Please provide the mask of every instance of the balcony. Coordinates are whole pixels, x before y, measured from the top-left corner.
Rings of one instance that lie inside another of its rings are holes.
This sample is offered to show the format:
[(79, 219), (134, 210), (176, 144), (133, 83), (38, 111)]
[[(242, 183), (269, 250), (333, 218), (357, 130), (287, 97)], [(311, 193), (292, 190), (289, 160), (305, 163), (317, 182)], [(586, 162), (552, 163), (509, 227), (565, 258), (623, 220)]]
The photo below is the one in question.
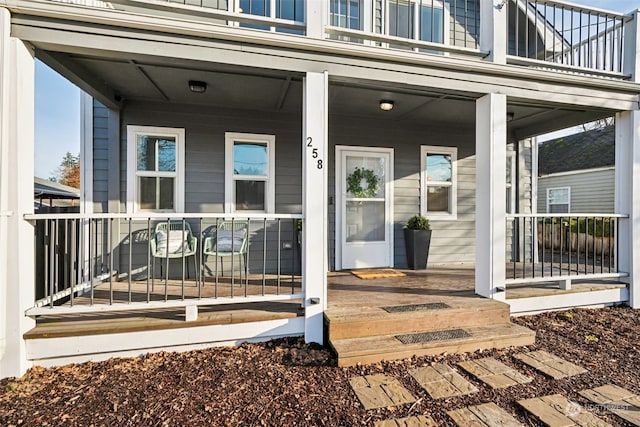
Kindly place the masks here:
[(594, 8), (590, 8), (558, 0), (508, 0), (492, 8), (489, 13), (482, 13), (480, 0), (328, 0), (326, 2), (299, 0), (116, 0), (101, 6), (137, 12), (170, 14), (178, 16), (188, 15), (199, 21), (235, 27), (312, 37), (421, 54), (452, 55), (465, 57), (488, 58), (493, 49), (482, 41), (483, 18), (506, 13), (507, 31), (497, 37), (495, 43), (506, 49), (508, 64), (595, 76), (624, 79), (630, 74), (625, 69), (625, 41), (634, 30), (633, 16)]

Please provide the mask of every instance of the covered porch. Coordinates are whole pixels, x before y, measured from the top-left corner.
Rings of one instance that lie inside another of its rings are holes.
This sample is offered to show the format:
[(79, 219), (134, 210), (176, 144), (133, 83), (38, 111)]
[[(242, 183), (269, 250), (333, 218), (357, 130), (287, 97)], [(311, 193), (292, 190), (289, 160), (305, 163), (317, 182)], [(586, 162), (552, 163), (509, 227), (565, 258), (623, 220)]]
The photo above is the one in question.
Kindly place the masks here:
[[(634, 240), (630, 237), (635, 185), (632, 174), (638, 123), (634, 87), (616, 71), (614, 79), (511, 67), (506, 75), (497, 65), (453, 49), (458, 54), (417, 56), (422, 44), (414, 51), (381, 52), (381, 46), (363, 45), (347, 56), (354, 46), (335, 39), (338, 50), (305, 52), (305, 44), (291, 35), (268, 34), (267, 38), (284, 39), (270, 47), (257, 43), (263, 34), (257, 29), (236, 28), (245, 38), (224, 37), (214, 42), (202, 33), (151, 37), (146, 27), (130, 29), (76, 22), (63, 26), (25, 14), (14, 20), (13, 47), (17, 59), (11, 77), (31, 94), (33, 61), (36, 56), (82, 85), (101, 103), (85, 98), (86, 134), (82, 152), (85, 164), (83, 214), (37, 216), (22, 195), (0, 216), (4, 228), (16, 230), (10, 240), (19, 246), (20, 260), (10, 274), (17, 308), (8, 315), (20, 320), (20, 327), (11, 331), (20, 370), (32, 361), (58, 358), (24, 347), (23, 336), (55, 322), (36, 322), (64, 315), (67, 334), (55, 349), (77, 344), (88, 349), (100, 348), (101, 357), (119, 354), (120, 333), (102, 341), (100, 323), (105, 315), (119, 325), (130, 322), (127, 341), (146, 349), (179, 348), (303, 334), (308, 341), (323, 342), (323, 319), (333, 304), (370, 297), (379, 302), (393, 296), (398, 306), (442, 292), (443, 297), (509, 299), (508, 261), (536, 264), (537, 232), (512, 227), (513, 215), (531, 215), (534, 160), (530, 157), (534, 135), (618, 113), (621, 164), (618, 256), (607, 274), (632, 278)], [(431, 217), (434, 234), (430, 269), (406, 282), (360, 286), (338, 272), (327, 280), (327, 272), (367, 265), (370, 246), (361, 245), (355, 257), (344, 257), (369, 234), (376, 234), (377, 259), (372, 267), (405, 267), (402, 230), (407, 219), (418, 212)], [(141, 168), (136, 144), (139, 136), (176, 142), (176, 169), (158, 171)], [(222, 222), (234, 224), (246, 221), (249, 251), (218, 261), (221, 250), (211, 244)], [(269, 173), (237, 172), (229, 156), (237, 144), (266, 146)], [(31, 276), (36, 257), (30, 244), (37, 222), (48, 230), (47, 269), (42, 282)], [(345, 182), (361, 166), (375, 171), (381, 190), (369, 195), (346, 191)], [(151, 247), (161, 222), (181, 225), (175, 257)], [(447, 160), (453, 174), (431, 187), (424, 166), (430, 154)], [(27, 98), (13, 97), (16, 116), (8, 120), (13, 130), (34, 124)], [(28, 134), (2, 144), (22, 147), (9, 158), (16, 165), (32, 157), (33, 139)], [(31, 169), (7, 171), (13, 193), (20, 193), (22, 182)], [(148, 321), (159, 310), (173, 313), (161, 320), (178, 326), (144, 329)], [(362, 233), (367, 217), (361, 206), (374, 205), (373, 233)], [(435, 213), (424, 207), (431, 189), (442, 195)], [(157, 178), (152, 198), (139, 197), (141, 183)], [(474, 268), (432, 270), (437, 263), (474, 263)], [(261, 188), (256, 197), (238, 197), (250, 185)], [(260, 313), (232, 320), (248, 306)], [(87, 330), (81, 327), (84, 316), (98, 316)], [(380, 102), (392, 100), (395, 108), (383, 112)], [(175, 179), (171, 193), (158, 182)], [(8, 40), (12, 21), (8, 12), (4, 15)], [(92, 44), (86, 43), (82, 32), (94, 32)], [(632, 296), (620, 294), (614, 302), (633, 301)], [(501, 316), (508, 318), (508, 307), (499, 303)], [(118, 318), (122, 310), (140, 313)], [(81, 337), (73, 329), (91, 331)], [(378, 172), (371, 164), (385, 164)]]

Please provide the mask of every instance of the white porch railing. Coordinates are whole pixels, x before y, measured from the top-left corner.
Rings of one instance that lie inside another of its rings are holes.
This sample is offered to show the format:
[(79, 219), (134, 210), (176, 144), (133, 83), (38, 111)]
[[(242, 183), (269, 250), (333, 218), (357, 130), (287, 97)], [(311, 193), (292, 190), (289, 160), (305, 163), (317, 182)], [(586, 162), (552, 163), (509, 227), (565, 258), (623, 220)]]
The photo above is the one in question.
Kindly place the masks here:
[(579, 213), (574, 214), (564, 213), (562, 214), (508, 214), (506, 223), (508, 270), (507, 269), (506, 285), (526, 283), (559, 282), (563, 288), (569, 289), (572, 280), (593, 279), (609, 279), (629, 276), (626, 272), (619, 271), (617, 263), (618, 238), (619, 222), (629, 220), (626, 215)]
[[(299, 227), (302, 214), (262, 214), (240, 215), (195, 213), (191, 214), (61, 214), (29, 215), (25, 218), (36, 226), (36, 302), (25, 314), (31, 316), (106, 311), (125, 311), (161, 308), (186, 307), (188, 313), (197, 306), (299, 299), (303, 298), (300, 271)], [(161, 222), (165, 227), (155, 228)]]
[(572, 70), (576, 72), (613, 77), (624, 77), (624, 47), (626, 26), (632, 18), (618, 13), (557, 0), (511, 0), (507, 2), (509, 9), (509, 62), (515, 64), (543, 67), (567, 71)]

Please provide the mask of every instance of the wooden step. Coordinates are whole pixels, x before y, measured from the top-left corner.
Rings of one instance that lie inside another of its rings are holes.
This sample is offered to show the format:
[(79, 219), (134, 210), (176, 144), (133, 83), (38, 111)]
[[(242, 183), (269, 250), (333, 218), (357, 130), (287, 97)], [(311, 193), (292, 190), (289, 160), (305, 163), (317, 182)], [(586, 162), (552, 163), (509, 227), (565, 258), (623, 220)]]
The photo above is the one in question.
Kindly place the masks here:
[(409, 358), (413, 356), (434, 355), (445, 353), (451, 353), (470, 352), (482, 349), (501, 348), (530, 345), (535, 343), (535, 332), (527, 328), (506, 322), (499, 324), (462, 328), (469, 336), (460, 338), (412, 344), (404, 344), (396, 338), (394, 334), (356, 338), (330, 340), (331, 345), (337, 354), (339, 366), (352, 366), (358, 363), (366, 364), (378, 362), (384, 360), (395, 360)]
[(451, 308), (444, 308), (412, 311), (389, 313), (382, 307), (352, 307), (337, 309), (330, 309), (325, 313), (330, 341), (353, 338), (400, 334), (422, 331), (472, 327), (478, 325), (509, 323), (509, 306), (504, 303), (489, 299), (473, 298), (474, 299), (447, 300), (446, 304)]

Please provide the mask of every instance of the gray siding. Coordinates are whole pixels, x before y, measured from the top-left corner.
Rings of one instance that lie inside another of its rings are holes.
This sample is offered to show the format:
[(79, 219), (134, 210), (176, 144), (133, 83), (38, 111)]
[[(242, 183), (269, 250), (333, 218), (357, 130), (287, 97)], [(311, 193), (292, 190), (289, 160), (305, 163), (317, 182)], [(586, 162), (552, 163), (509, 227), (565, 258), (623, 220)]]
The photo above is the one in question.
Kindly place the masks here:
[(613, 168), (605, 170), (593, 170), (580, 173), (565, 175), (561, 174), (538, 177), (538, 213), (546, 213), (546, 194), (548, 188), (570, 187), (570, 209), (572, 213), (614, 213), (615, 170)]
[(108, 182), (109, 160), (109, 109), (94, 99), (93, 104), (93, 177), (94, 181), (93, 190), (93, 211), (100, 214), (108, 211)]

